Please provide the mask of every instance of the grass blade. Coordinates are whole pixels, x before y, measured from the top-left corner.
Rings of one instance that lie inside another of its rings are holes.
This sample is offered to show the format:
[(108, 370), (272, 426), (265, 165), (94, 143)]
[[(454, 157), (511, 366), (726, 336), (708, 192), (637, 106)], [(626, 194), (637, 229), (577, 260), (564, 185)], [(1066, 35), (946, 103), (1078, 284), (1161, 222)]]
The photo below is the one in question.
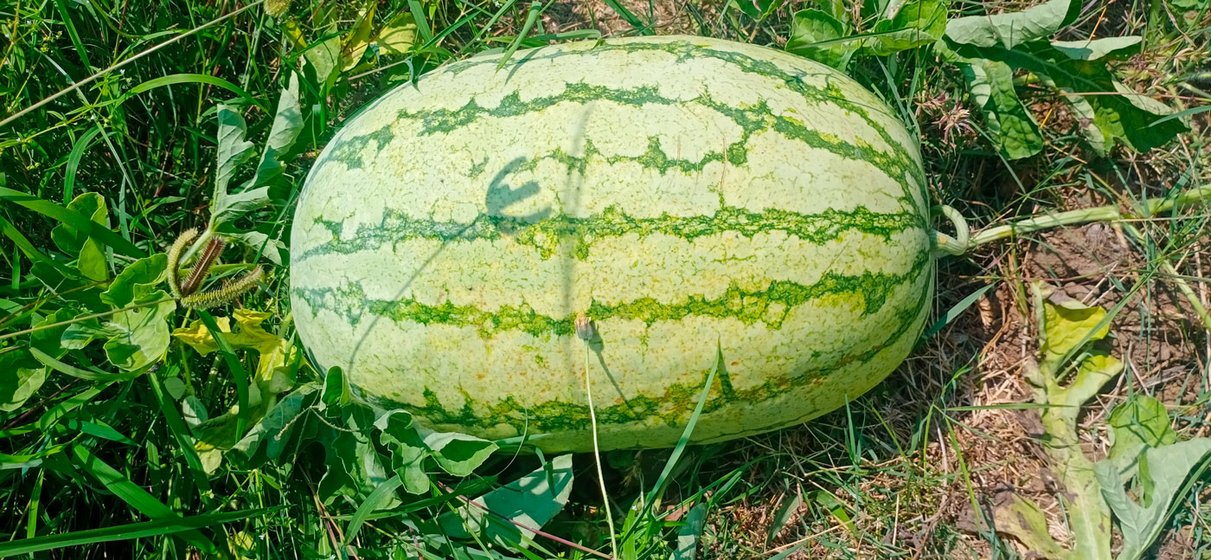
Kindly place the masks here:
[(269, 507), (256, 509), (200, 515), (190, 517), (149, 521), (73, 532), (64, 534), (30, 538), (0, 543), (0, 557), (53, 550), (67, 547), (169, 535), (266, 515), (277, 511), (281, 507)]
[(141, 93), (160, 87), (181, 84), (213, 85), (232, 92), (252, 106), (268, 111), (268, 107), (242, 88), (224, 79), (204, 74), (184, 73), (180, 73), (160, 77), (145, 81), (135, 86), (126, 92), (118, 99), (120, 103)]
[(32, 195), (4, 187), (0, 187), (0, 200), (5, 200), (44, 215), (62, 223), (66, 224), (111, 247), (120, 254), (133, 257), (143, 257), (145, 253), (129, 241), (110, 230), (93, 221), (88, 217), (67, 208)]
[(345, 532), (344, 544), (348, 544), (353, 541), (362, 526), (371, 514), (395, 492), (403, 483), (400, 475), (396, 475), (378, 485), (357, 509), (350, 519)]

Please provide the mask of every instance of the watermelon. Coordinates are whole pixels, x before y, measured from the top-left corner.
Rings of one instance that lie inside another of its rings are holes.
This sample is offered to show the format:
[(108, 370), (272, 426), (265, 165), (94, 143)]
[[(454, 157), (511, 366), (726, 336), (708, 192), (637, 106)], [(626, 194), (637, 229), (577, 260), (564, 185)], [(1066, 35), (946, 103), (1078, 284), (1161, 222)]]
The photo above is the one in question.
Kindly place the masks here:
[[(516, 52), (506, 63), (495, 53), (450, 63), (387, 93), (346, 121), (314, 163), (298, 202), (291, 238), (291, 301), (299, 335), (320, 368), (340, 367), (357, 394), (379, 407), (408, 410), (426, 430), (454, 431), (492, 439), (519, 438), (546, 451), (591, 451), (595, 428), (601, 449), (662, 447), (677, 443), (714, 371), (692, 441), (718, 441), (795, 425), (837, 408), (875, 386), (905, 359), (924, 328), (934, 289), (934, 245), (919, 145), (885, 103), (850, 78), (826, 66), (769, 48), (705, 38), (673, 36), (569, 43)], [(577, 335), (577, 316), (591, 320), (590, 326)]]

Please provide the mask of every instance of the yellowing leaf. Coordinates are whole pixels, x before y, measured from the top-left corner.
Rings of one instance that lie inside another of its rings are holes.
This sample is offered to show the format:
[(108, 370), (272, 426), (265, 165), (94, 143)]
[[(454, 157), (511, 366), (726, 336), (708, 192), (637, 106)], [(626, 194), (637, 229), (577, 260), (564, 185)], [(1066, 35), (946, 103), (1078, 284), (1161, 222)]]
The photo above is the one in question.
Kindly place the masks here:
[(393, 55), (405, 54), (412, 48), (415, 43), (417, 32), (417, 26), (410, 12), (405, 11), (395, 17), (381, 28), (378, 33), (377, 42), (384, 54)]
[[(216, 316), (215, 320), (222, 334), (224, 341), (234, 349), (252, 349), (260, 354), (256, 372), (257, 382), (270, 382), (285, 372), (279, 370), (284, 368), (292, 354), (292, 346), (284, 339), (264, 330), (261, 323), (270, 317), (271, 313), (242, 309), (234, 311), (235, 326), (233, 331), (230, 318)], [(217, 350), (218, 345), (201, 320), (195, 320), (189, 327), (175, 330), (173, 336), (195, 349), (199, 354), (206, 355)]]
[(1104, 320), (1107, 312), (1099, 307), (1087, 307), (1075, 301), (1056, 303), (1048, 301), (1043, 304), (1044, 310), (1043, 324), (1044, 336), (1042, 347), (1044, 361), (1051, 362), (1059, 360), (1074, 350), (1088, 343), (1100, 340), (1109, 333), (1109, 322)]
[(370, 42), (374, 15), (376, 6), (375, 2), (370, 2), (358, 19), (354, 27), (344, 39), (341, 50), (341, 69), (346, 71), (354, 67), (361, 59)]
[[(187, 327), (174, 330), (172, 336), (190, 346), (201, 355), (205, 356), (217, 350), (218, 346), (214, 339), (201, 320), (195, 320)], [(222, 332), (231, 332), (229, 317), (216, 317), (215, 321)]]

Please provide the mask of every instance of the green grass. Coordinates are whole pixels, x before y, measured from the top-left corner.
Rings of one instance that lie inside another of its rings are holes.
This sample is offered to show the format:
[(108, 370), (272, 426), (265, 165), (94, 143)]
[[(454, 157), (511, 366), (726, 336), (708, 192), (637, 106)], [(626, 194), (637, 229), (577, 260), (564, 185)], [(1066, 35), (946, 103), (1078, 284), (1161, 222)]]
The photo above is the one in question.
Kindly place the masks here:
[[(168, 295), (124, 279), (127, 296), (104, 290), (122, 270), (159, 270), (144, 257), (165, 252), (185, 229), (206, 226), (216, 173), (218, 104), (227, 103), (248, 122), (248, 139), (260, 146), (265, 141), (290, 69), (299, 69), (302, 119), (282, 177), (271, 181), (267, 207), (223, 226), (284, 240), (294, 198), (313, 159), (345, 117), (389, 88), (444, 63), (492, 48), (505, 50), (598, 35), (593, 22), (615, 35), (693, 33), (782, 46), (791, 33), (793, 11), (779, 2), (605, 1), (590, 11), (565, 3), (395, 1), (379, 3), (367, 18), (354, 3), (301, 0), (250, 4), (188, 0), (130, 3), (6, 0), (0, 6), (0, 406), (0, 553), (42, 558), (165, 557), (329, 558), (648, 557), (778, 557), (1021, 557), (1015, 539), (987, 528), (999, 490), (1010, 488), (1037, 501), (1059, 528), (1057, 489), (1048, 485), (1021, 361), (1038, 348), (1029, 283), (1041, 279), (1086, 302), (1114, 310), (1111, 350), (1129, 363), (1128, 373), (1088, 405), (1082, 420), (1090, 449), (1106, 450), (1108, 412), (1132, 394), (1161, 397), (1181, 439), (1211, 434), (1208, 329), (1196, 303), (1209, 303), (1211, 211), (1187, 208), (1102, 229), (1070, 228), (980, 246), (964, 257), (942, 260), (937, 315), (957, 311), (888, 382), (850, 406), (804, 426), (725, 444), (606, 454), (599, 460), (612, 507), (603, 508), (596, 457), (578, 454), (570, 462), (513, 451), (515, 442), (421, 442), (404, 423), (376, 425), (372, 411), (354, 403), (340, 376), (314, 370), (302, 351), (267, 357), (278, 340), (295, 347), (284, 268), (270, 266), (261, 287), (207, 312), (146, 304)], [(1057, 35), (1068, 40), (1139, 33), (1141, 52), (1108, 65), (1125, 83), (1188, 113), (1194, 129), (1143, 153), (1120, 147), (1103, 154), (1090, 146), (1073, 107), (1036, 77), (1015, 73), (1017, 95), (1039, 123), (1040, 154), (1011, 160), (956, 65), (931, 44), (881, 56), (856, 53), (846, 70), (881, 94), (922, 137), (933, 199), (959, 208), (977, 231), (1038, 214), (1112, 204), (1120, 207), (1208, 184), (1206, 52), (1211, 9), (1199, 1), (1094, 4)], [(216, 330), (235, 307), (265, 311), (265, 340), (232, 337), (204, 355), (176, 338), (150, 361), (137, 354), (168, 338), (142, 330), (112, 346), (61, 347), (65, 332), (81, 338), (110, 320), (133, 325), (151, 307), (170, 329)], [(548, 487), (527, 505), (567, 502), (528, 549), (487, 546), (486, 538), (516, 539), (516, 527), (491, 513), (484, 533), (467, 534), (457, 519), (480, 512), (469, 500), (520, 479)], [(1198, 468), (1179, 495), (1154, 553), (1161, 558), (1211, 555), (1211, 513), (1205, 503), (1211, 476)], [(261, 258), (239, 244), (227, 247), (210, 277), (236, 277)], [(871, 33), (877, 17), (849, 21), (847, 35)], [(949, 17), (979, 13), (980, 4), (950, 4)], [(98, 193), (107, 211), (101, 218), (89, 196), (65, 208), (83, 193)], [(963, 298), (989, 283), (995, 287), (973, 302)], [(1024, 3), (1000, 2), (993, 11), (1020, 9)]]

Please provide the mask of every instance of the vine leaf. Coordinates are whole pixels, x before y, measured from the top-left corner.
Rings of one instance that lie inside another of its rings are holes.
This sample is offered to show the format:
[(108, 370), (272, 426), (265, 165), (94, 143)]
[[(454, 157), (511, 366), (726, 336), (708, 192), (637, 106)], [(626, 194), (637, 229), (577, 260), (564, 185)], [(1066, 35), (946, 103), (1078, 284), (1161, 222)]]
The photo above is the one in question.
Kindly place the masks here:
[(303, 127), (303, 120), (299, 103), (299, 87), (297, 75), (291, 73), (287, 88), (283, 90), (265, 147), (257, 164), (255, 175), (235, 191), (228, 189), (240, 166), (251, 156), (255, 148), (254, 144), (246, 140), (247, 126), (243, 117), (237, 108), (226, 104), (220, 104), (217, 111), (218, 127), (218, 168), (210, 209), (211, 214), (209, 229), (215, 231), (248, 213), (268, 206), (272, 201), (269, 186), (283, 174), (284, 167), (282, 157), (292, 147)]
[[(81, 231), (66, 221), (53, 228), (51, 232), (52, 241), (58, 248), (66, 253), (77, 257), (76, 268), (86, 278), (93, 281), (102, 282), (109, 279), (109, 271), (104, 244), (92, 237), (88, 231)], [(67, 205), (67, 209), (89, 218), (93, 222), (108, 230), (109, 226), (108, 212), (105, 200), (99, 193), (87, 192), (77, 196)]]
[(1055, 34), (1059, 29), (1075, 20), (1081, 8), (1081, 3), (1077, 0), (1050, 0), (1039, 5), (1017, 12), (999, 14), (962, 17), (951, 20), (947, 25), (946, 36), (954, 42), (980, 47), (999, 47), (1010, 49), (1031, 41), (1048, 38)]
[(844, 69), (848, 64), (849, 60), (856, 50), (856, 40), (842, 41), (846, 34), (844, 24), (828, 13), (817, 9), (804, 9), (794, 14), (790, 36), (785, 48), (789, 52), (812, 59), (838, 69)]
[[(255, 427), (277, 403), (277, 396), (292, 387), (291, 366), (295, 359), (295, 348), (286, 340), (265, 330), (262, 323), (271, 317), (270, 313), (238, 308), (231, 317), (214, 317), (215, 322), (225, 343), (234, 350), (251, 350), (258, 354), (253, 383), (249, 385), (250, 426)], [(196, 429), (198, 451), (229, 449), (240, 443), (244, 451), (255, 452), (262, 438), (267, 435), (264, 428), (255, 434), (253, 439), (243, 442), (247, 434), (236, 433), (240, 414), (236, 406), (223, 414), (200, 423)], [(192, 348), (201, 355), (208, 355), (218, 350), (220, 346), (202, 320), (198, 318), (187, 327), (174, 330), (172, 336)], [(301, 402), (292, 402), (277, 411), (276, 421), (290, 415), (290, 408), (295, 405), (301, 406)]]
[(1102, 493), (1118, 520), (1124, 543), (1117, 560), (1135, 560), (1141, 558), (1164, 529), (1172, 502), (1190, 473), (1211, 451), (1211, 438), (1199, 438), (1160, 447), (1146, 449), (1141, 456), (1135, 475), (1144, 491), (1139, 502), (1132, 500), (1125, 491), (1122, 479), (1113, 461), (1101, 461), (1095, 467), (1095, 474), (1102, 488)]
[(519, 479), (487, 493), (459, 508), (456, 513), (443, 514), (439, 522), (445, 533), (453, 536), (467, 538), (474, 532), (499, 545), (507, 547), (526, 547), (535, 535), (531, 528), (540, 528), (556, 516), (566, 504), (572, 488), (573, 476), (573, 463), (571, 455), (561, 455)]
[(872, 35), (863, 41), (862, 47), (865, 51), (878, 56), (884, 56), (934, 43), (943, 36), (947, 28), (946, 6), (937, 0), (915, 0), (903, 4), (890, 19), (881, 19), (875, 24)]

